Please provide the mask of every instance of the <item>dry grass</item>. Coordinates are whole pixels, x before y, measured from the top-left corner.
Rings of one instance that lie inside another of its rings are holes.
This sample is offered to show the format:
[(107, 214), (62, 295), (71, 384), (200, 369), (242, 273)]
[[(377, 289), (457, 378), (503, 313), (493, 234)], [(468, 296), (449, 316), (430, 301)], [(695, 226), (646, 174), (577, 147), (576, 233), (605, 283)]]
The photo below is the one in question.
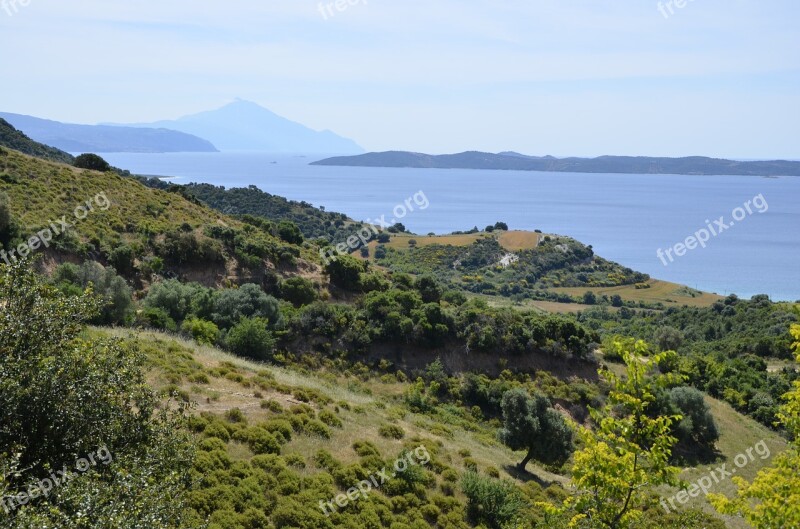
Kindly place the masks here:
[(552, 288), (553, 291), (574, 296), (581, 296), (587, 291), (592, 291), (598, 296), (605, 295), (609, 296), (618, 295), (627, 301), (643, 301), (651, 303), (661, 302), (666, 306), (680, 306), (687, 305), (691, 307), (707, 307), (724, 298), (716, 294), (697, 291), (682, 285), (654, 279), (647, 281), (651, 288), (636, 289), (634, 285), (627, 285), (611, 287), (568, 287)]

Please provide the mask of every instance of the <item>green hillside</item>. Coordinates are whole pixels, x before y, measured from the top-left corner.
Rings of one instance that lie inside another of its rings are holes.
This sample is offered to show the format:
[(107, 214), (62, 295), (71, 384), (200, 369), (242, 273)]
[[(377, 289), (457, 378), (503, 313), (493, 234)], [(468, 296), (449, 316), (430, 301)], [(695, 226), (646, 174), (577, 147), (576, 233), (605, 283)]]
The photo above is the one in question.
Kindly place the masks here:
[(0, 117), (0, 146), (4, 146), (10, 149), (13, 149), (29, 155), (56, 162), (67, 163), (72, 163), (74, 159), (71, 155), (58, 149), (41, 144), (32, 140), (5, 120)]

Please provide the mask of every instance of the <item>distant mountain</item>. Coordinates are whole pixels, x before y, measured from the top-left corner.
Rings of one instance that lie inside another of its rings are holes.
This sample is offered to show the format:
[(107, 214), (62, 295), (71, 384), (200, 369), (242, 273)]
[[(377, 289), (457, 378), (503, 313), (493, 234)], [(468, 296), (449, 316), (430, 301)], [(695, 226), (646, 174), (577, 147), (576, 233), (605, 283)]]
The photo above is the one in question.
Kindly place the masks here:
[(70, 164), (74, 163), (74, 157), (68, 153), (55, 148), (44, 145), (33, 140), (17, 129), (4, 119), (0, 118), (0, 146), (16, 150), (28, 155), (55, 162)]
[(513, 152), (505, 152), (497, 154), (472, 151), (447, 155), (432, 155), (400, 151), (379, 152), (356, 156), (336, 157), (313, 162), (312, 165), (376, 167), (396, 167), (419, 168), (538, 171), (589, 173), (666, 174), (707, 175), (795, 176), (800, 176), (800, 162), (780, 160), (770, 161), (737, 161), (696, 156), (679, 158), (652, 157), (603, 156), (596, 158), (564, 158), (528, 156)]
[(241, 100), (237, 100), (217, 110), (207, 111), (170, 121), (160, 121), (152, 123), (127, 125), (137, 127), (161, 127), (184, 132), (206, 138), (223, 151), (258, 151), (288, 153), (326, 153), (349, 154), (363, 153), (364, 149), (351, 140), (337, 135), (330, 131), (316, 131), (305, 126), (282, 117), (254, 103)]
[(0, 112), (0, 116), (34, 140), (70, 152), (92, 152), (96, 153), (121, 152), (154, 153), (177, 152), (216, 152), (216, 148), (206, 140), (181, 132), (172, 130), (110, 126), (104, 125), (86, 125), (70, 124), (24, 115)]

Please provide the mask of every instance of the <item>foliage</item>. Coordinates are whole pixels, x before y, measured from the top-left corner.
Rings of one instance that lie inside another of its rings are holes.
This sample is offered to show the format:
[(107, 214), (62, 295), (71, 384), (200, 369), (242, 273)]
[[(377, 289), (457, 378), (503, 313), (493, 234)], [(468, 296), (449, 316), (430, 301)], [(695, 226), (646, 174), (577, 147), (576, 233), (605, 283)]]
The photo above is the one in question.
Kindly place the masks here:
[(191, 336), (197, 343), (205, 345), (212, 345), (216, 343), (220, 334), (219, 328), (212, 322), (196, 318), (190, 318), (183, 321), (182, 328), (183, 331)]
[(97, 171), (102, 172), (108, 172), (112, 170), (110, 164), (97, 154), (89, 153), (85, 153), (76, 157), (73, 164), (77, 168)]
[(187, 489), (191, 450), (186, 438), (179, 433), (178, 415), (157, 411), (157, 397), (145, 386), (141, 354), (119, 341), (93, 341), (82, 338), (83, 323), (99, 312), (100, 303), (89, 295), (65, 296), (39, 279), (24, 263), (10, 267), (0, 266), (0, 384), (0, 461), (6, 472), (0, 472), (0, 497), (24, 490), (64, 466), (72, 469), (75, 461), (106, 447), (111, 460), (63, 483), (47, 497), (39, 497), (11, 512), (2, 526), (11, 528), (100, 527), (143, 528), (156, 526), (166, 528), (181, 526), (183, 495)]
[(502, 401), (503, 427), (499, 432), (499, 437), (502, 442), (514, 450), (526, 450), (527, 454), (517, 467), (523, 470), (531, 458), (549, 465), (562, 465), (574, 451), (573, 432), (563, 415), (553, 408), (546, 396), (536, 393), (531, 396), (525, 390), (518, 388), (504, 393)]
[[(718, 494), (708, 495), (712, 503), (721, 513), (741, 516), (756, 529), (770, 529), (780, 527), (800, 527), (800, 475), (797, 470), (800, 466), (800, 382), (795, 382), (793, 389), (785, 395), (785, 402), (778, 415), (779, 419), (793, 437), (793, 441), (788, 450), (776, 456), (769, 467), (760, 471), (751, 483), (738, 476), (732, 478), (738, 487), (738, 494), (733, 500)], [(791, 328), (796, 358), (800, 362), (800, 325), (794, 324)]]
[(611, 388), (605, 410), (590, 410), (596, 426), (595, 430), (583, 429), (580, 433), (583, 448), (575, 453), (572, 476), (577, 495), (566, 500), (560, 512), (573, 512), (572, 524), (612, 529), (634, 527), (641, 517), (647, 489), (664, 484), (677, 484), (678, 469), (669, 465), (672, 447), (677, 440), (670, 434), (673, 423), (682, 417), (649, 417), (648, 412), (660, 388), (668, 387), (680, 382), (680, 376), (656, 373), (656, 366), (675, 353), (665, 352), (646, 359), (649, 347), (640, 341), (632, 348), (626, 348), (622, 342), (617, 343), (626, 365), (627, 376), (623, 379), (606, 370), (601, 372)]
[(517, 527), (525, 502), (521, 494), (512, 482), (482, 476), (475, 472), (469, 471), (463, 475), (461, 482), (462, 489), (467, 498), (467, 512), (471, 519), (476, 523), (495, 529)]
[(259, 360), (267, 360), (271, 355), (275, 346), (275, 341), (272, 335), (268, 329), (269, 321), (264, 318), (257, 317), (255, 318), (243, 318), (229, 331), (226, 337), (226, 346), (235, 354)]

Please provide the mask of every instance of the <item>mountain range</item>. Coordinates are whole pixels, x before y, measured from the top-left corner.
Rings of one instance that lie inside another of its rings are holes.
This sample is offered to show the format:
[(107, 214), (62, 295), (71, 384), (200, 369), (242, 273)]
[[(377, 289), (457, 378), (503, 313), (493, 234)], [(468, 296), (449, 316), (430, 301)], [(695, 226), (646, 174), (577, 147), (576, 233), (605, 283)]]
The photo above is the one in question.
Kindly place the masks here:
[(677, 158), (656, 157), (603, 156), (595, 158), (558, 158), (551, 156), (529, 156), (513, 152), (490, 153), (471, 151), (455, 154), (437, 155), (400, 151), (374, 152), (356, 156), (340, 156), (313, 162), (314, 165), (366, 167), (389, 167), (455, 169), (543, 171), (552, 172), (651, 174), (720, 175), (780, 176), (800, 176), (800, 162), (780, 160), (768, 161), (738, 161), (697, 156)]
[(64, 123), (25, 115), (0, 112), (0, 117), (37, 142), (69, 152), (92, 152), (97, 153), (120, 152), (159, 153), (168, 152), (217, 152), (216, 148), (208, 141), (190, 134), (162, 128), (145, 128), (119, 127), (104, 125), (87, 125)]
[(65, 123), (26, 115), (0, 112), (0, 117), (36, 141), (69, 152), (93, 152), (98, 153), (121, 152), (156, 153), (183, 152), (252, 151), (283, 153), (359, 154), (365, 151), (352, 140), (340, 136), (328, 130), (317, 131), (282, 117), (255, 103), (237, 100), (218, 109), (190, 115), (174, 120), (128, 124), (107, 123), (88, 125)]

